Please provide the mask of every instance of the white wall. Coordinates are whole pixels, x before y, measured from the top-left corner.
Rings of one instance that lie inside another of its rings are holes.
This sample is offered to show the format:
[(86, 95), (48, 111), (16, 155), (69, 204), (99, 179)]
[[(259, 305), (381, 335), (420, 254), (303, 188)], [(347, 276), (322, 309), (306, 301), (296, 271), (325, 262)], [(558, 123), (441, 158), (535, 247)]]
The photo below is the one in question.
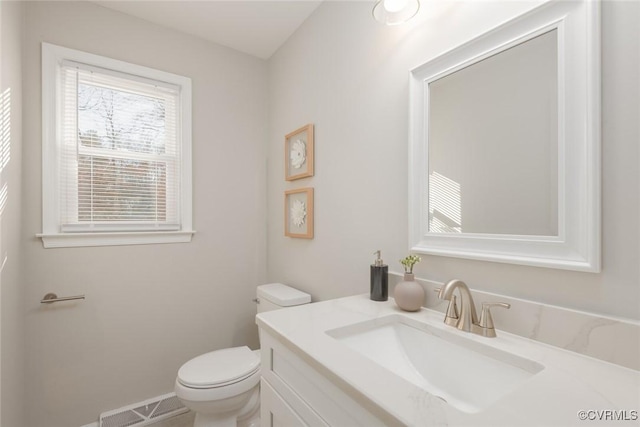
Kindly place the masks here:
[[(385, 27), (372, 20), (370, 2), (325, 2), (269, 61), (269, 86), (270, 90), (268, 275), (269, 279), (297, 285), (318, 300), (368, 292), (372, 252), (379, 248), (393, 271), (402, 271), (398, 260), (407, 254), (407, 195), (408, 71), (532, 6), (524, 2), (452, 2), (424, 2), (419, 18), (406, 26)], [(640, 256), (638, 142), (639, 3), (605, 1), (602, 10), (603, 77), (603, 272), (594, 274), (431, 256), (424, 256), (416, 271), (418, 277), (439, 281), (460, 277), (472, 288), (590, 312), (640, 319)], [(315, 123), (316, 177), (287, 184), (283, 178), (283, 135), (308, 122)], [(287, 238), (283, 236), (282, 201), (284, 189), (315, 186), (315, 238), (311, 241)]]
[(22, 118), (22, 85), (21, 36), (23, 12), (22, 4), (17, 2), (1, 2), (0, 7), (0, 200), (0, 393), (0, 426), (25, 426), (23, 407), (24, 314), (22, 309), (24, 290), (20, 275), (21, 267), (21, 226)]
[[(267, 86), (266, 62), (87, 2), (26, 2), (24, 44), (24, 136), (23, 229), (26, 296), (23, 313), (26, 318), (26, 401), (28, 416), (26, 424), (2, 424), (7, 427), (65, 427), (82, 425), (96, 420), (99, 413), (171, 391), (177, 370), (187, 359), (214, 349), (247, 344), (257, 348), (254, 296), (256, 286), (266, 279), (266, 180)], [(190, 77), (193, 84), (194, 221), (197, 232), (191, 244), (179, 244), (92, 248), (44, 249), (35, 234), (41, 231), (41, 124), (40, 43), (44, 41)], [(63, 295), (87, 294), (84, 302), (42, 306), (39, 301), (47, 291)]]

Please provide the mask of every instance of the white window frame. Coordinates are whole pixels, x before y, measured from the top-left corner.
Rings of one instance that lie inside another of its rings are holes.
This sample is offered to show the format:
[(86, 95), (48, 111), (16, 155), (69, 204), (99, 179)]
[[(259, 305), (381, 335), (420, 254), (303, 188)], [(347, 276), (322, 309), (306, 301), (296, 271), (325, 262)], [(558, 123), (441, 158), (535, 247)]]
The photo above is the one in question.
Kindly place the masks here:
[[(194, 232), (192, 222), (192, 131), (191, 123), (192, 111), (191, 79), (170, 73), (72, 49), (42, 42), (42, 205), (42, 233), (36, 236), (42, 238), (44, 248), (99, 246), (149, 244), (190, 242)], [(72, 61), (131, 75), (134, 80), (136, 76), (168, 83), (180, 87), (179, 96), (179, 136), (181, 140), (180, 205), (179, 219), (181, 228), (177, 231), (164, 231), (160, 230), (146, 231), (92, 232), (64, 232), (61, 228), (58, 184), (59, 166), (58, 139), (61, 116), (59, 85), (60, 68), (64, 60)]]

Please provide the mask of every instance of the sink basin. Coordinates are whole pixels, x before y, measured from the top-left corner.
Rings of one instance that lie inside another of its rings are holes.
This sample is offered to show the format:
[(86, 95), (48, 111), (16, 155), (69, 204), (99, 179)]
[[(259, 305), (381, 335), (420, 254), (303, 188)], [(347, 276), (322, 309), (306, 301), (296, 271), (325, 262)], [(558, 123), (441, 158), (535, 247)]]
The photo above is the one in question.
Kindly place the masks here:
[(526, 381), (544, 369), (543, 365), (535, 362), (464, 337), (462, 332), (442, 330), (401, 315), (390, 315), (384, 317), (327, 331), (328, 335), (399, 376), (430, 393), (440, 398), (459, 410), (468, 413), (478, 413), (516, 389)]

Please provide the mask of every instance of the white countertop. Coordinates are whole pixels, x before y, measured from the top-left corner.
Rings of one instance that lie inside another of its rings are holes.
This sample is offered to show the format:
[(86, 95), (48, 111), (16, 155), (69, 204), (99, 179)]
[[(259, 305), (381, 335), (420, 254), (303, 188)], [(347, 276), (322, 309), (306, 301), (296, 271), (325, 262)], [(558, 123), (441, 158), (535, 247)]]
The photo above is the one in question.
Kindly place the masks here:
[[(337, 380), (336, 385), (369, 409), (373, 408), (386, 419), (390, 417), (405, 425), (541, 426), (595, 425), (640, 425), (640, 372), (497, 330), (498, 338), (487, 338), (459, 331), (443, 324), (443, 313), (425, 309), (412, 313), (401, 311), (391, 298), (386, 302), (373, 302), (365, 294), (262, 313), (257, 316), (257, 324), (302, 358), (321, 373)], [(327, 334), (326, 331), (386, 316), (399, 314), (464, 337), (542, 364), (545, 368), (514, 391), (479, 413), (468, 413), (460, 411), (386, 369)], [(588, 420), (580, 420), (579, 411), (587, 411)], [(615, 422), (616, 416), (623, 418)]]

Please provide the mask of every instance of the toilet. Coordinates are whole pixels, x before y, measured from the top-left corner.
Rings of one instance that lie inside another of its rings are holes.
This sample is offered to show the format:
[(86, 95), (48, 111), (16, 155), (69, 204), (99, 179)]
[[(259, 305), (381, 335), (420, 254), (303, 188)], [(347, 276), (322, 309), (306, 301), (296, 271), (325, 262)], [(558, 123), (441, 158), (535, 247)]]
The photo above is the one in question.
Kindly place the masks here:
[[(260, 401), (259, 389), (260, 375), (260, 350), (253, 351), (245, 346), (217, 350), (195, 357), (187, 362), (179, 369), (175, 384), (175, 392), (184, 405), (196, 413), (194, 427), (260, 427)], [(257, 313), (310, 303), (310, 295), (280, 283), (257, 286)]]

